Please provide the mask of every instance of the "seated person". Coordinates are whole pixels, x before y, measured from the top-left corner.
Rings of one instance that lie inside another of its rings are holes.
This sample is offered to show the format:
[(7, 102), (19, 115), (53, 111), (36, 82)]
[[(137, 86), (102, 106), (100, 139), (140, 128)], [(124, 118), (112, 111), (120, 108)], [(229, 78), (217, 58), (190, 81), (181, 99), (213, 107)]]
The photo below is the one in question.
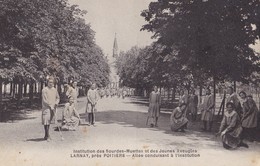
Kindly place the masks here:
[(65, 104), (65, 108), (63, 112), (62, 121), (62, 125), (61, 129), (64, 130), (76, 130), (78, 125), (79, 125), (80, 117), (76, 109), (75, 108), (74, 102), (73, 98), (70, 98), (68, 103)]
[(232, 102), (228, 102), (226, 105), (227, 110), (224, 114), (219, 131), (216, 135), (220, 135), (223, 143), (223, 147), (227, 149), (236, 148), (242, 146), (248, 148), (248, 145), (242, 142), (241, 138), (242, 128), (240, 119), (238, 114), (235, 110), (235, 106)]
[(185, 103), (181, 103), (179, 107), (175, 108), (172, 113), (170, 119), (171, 130), (176, 132), (180, 130), (181, 132), (185, 132), (184, 129), (187, 128), (188, 120), (186, 117), (186, 110), (187, 104)]

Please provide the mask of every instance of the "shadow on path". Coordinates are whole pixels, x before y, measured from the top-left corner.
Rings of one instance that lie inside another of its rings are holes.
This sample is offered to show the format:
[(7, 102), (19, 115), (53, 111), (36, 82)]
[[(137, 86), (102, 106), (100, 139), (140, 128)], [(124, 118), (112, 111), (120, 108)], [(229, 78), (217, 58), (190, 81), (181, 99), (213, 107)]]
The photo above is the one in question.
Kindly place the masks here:
[[(158, 123), (159, 127), (153, 128), (150, 127), (146, 125), (147, 115), (147, 113), (141, 112), (127, 111), (129, 110), (123, 111), (117, 111), (110, 110), (102, 112), (97, 112), (96, 115), (96, 121), (102, 124), (116, 124), (121, 125), (124, 127), (147, 128), (148, 130), (155, 131), (163, 131), (163, 133), (168, 134), (174, 136), (172, 140), (168, 139), (169, 140), (159, 140), (161, 141), (168, 142), (168, 145), (177, 145), (181, 146), (186, 145), (190, 145), (194, 144), (194, 146), (198, 147), (197, 143), (201, 144), (198, 146), (204, 146), (206, 143), (209, 147), (210, 146), (216, 147), (216, 142), (217, 138), (215, 137), (213, 133), (204, 133), (194, 130), (193, 130), (195, 125), (188, 126), (188, 128), (187, 132), (183, 133), (179, 132), (172, 132), (170, 128), (170, 125), (169, 114), (162, 114), (160, 115)], [(176, 141), (179, 143), (174, 142), (175, 138), (181, 136), (183, 136), (178, 139), (180, 139), (184, 136), (185, 136), (185, 140), (181, 141)], [(80, 115), (84, 116), (84, 113)], [(203, 142), (200, 141), (203, 140)], [(188, 142), (186, 141), (189, 140)]]
[(43, 138), (34, 138), (33, 139), (29, 139), (25, 140), (28, 142), (32, 141), (33, 142), (38, 142), (47, 141)]
[(32, 109), (25, 109), (23, 110), (17, 110), (1, 111), (0, 114), (0, 123), (3, 122), (12, 122), (22, 120), (34, 119), (37, 117), (32, 117), (30, 116)]

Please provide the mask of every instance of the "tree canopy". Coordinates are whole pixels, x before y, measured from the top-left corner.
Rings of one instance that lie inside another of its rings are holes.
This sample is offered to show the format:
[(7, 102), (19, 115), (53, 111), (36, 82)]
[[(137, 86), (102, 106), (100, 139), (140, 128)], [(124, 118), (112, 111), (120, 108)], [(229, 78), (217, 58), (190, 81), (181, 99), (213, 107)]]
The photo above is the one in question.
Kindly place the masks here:
[(260, 9), (258, 0), (159, 0), (150, 3), (149, 8), (141, 12), (141, 14), (147, 22), (141, 29), (153, 32), (153, 37), (156, 41), (145, 48), (133, 47), (128, 51), (120, 53), (116, 63), (119, 75), (124, 85), (132, 87), (150, 87), (155, 84), (166, 87), (177, 87), (190, 89), (193, 86), (208, 86), (212, 81), (216, 82), (229, 81), (239, 81), (247, 83), (250, 81), (257, 81), (258, 74), (260, 69), (260, 58), (259, 53), (255, 52), (250, 46), (259, 40), (259, 28), (260, 17), (259, 13)]
[(196, 73), (201, 73), (213, 77), (217, 80), (248, 81), (252, 72), (259, 71), (259, 55), (250, 47), (259, 37), (259, 23), (260, 19), (259, 10), (259, 2), (255, 0), (182, 0), (159, 0), (155, 2), (151, 2), (148, 9), (143, 11), (141, 14), (148, 23), (143, 26), (142, 30), (147, 30), (154, 33), (153, 37), (157, 39), (156, 43), (165, 46), (165, 51), (159, 56), (164, 56), (166, 60), (172, 62), (173, 66), (181, 64), (190, 72), (186, 74), (196, 75)]
[(90, 25), (86, 24), (82, 17), (87, 12), (81, 10), (75, 5), (70, 6), (66, 0), (36, 0), (32, 1), (24, 0), (5, 0), (0, 5), (0, 51), (1, 55), (0, 64), (1, 64), (0, 73), (2, 78), (12, 79), (16, 77), (31, 78), (35, 80), (39, 80), (41, 76), (53, 75), (58, 77), (62, 82), (67, 80), (71, 76), (81, 81), (83, 85), (88, 85), (92, 82), (96, 82), (99, 86), (108, 84), (109, 67), (101, 49), (96, 45), (94, 36), (95, 34)]

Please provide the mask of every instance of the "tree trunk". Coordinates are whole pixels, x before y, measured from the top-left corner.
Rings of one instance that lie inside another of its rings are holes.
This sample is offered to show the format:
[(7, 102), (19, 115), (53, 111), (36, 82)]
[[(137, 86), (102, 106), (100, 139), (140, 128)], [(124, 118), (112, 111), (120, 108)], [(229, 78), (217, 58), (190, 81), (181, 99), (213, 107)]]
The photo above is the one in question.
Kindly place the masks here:
[(167, 90), (167, 102), (170, 102), (170, 89), (168, 85)]
[(216, 80), (214, 76), (213, 78), (213, 89), (214, 101), (216, 104)]
[(6, 97), (6, 93), (7, 87), (6, 89), (6, 84), (4, 84), (4, 97)]
[(34, 86), (34, 94), (37, 94), (37, 83), (35, 81)]
[(223, 118), (224, 114), (225, 106), (226, 102), (225, 104), (226, 95), (226, 92), (224, 92), (223, 102), (222, 115)]
[(24, 89), (23, 96), (26, 96), (27, 94), (27, 83), (24, 83)]
[(199, 95), (200, 99), (200, 103), (202, 103), (202, 90), (203, 90), (201, 85), (200, 84)]
[(18, 87), (18, 95), (17, 106), (18, 108), (21, 103), (22, 95), (22, 93), (23, 85), (21, 80), (19, 80)]
[(13, 82), (10, 82), (10, 93), (9, 91), (10, 96), (12, 96), (13, 88)]
[[(216, 79), (217, 78), (213, 77), (213, 89), (214, 103), (214, 107), (213, 116), (215, 116), (216, 102)], [(224, 107), (225, 107), (225, 106), (224, 105)]]
[(62, 88), (61, 89), (61, 84), (59, 82), (57, 85), (57, 90), (59, 94), (61, 94)]
[(2, 84), (3, 82), (1, 77), (0, 80), (0, 106), (2, 110)]
[(234, 92), (236, 92), (236, 81), (234, 81)]
[(13, 93), (12, 91), (13, 95), (12, 93), (13, 98), (16, 98), (15, 93), (16, 95), (16, 84), (17, 83), (13, 82)]
[(176, 87), (174, 85), (172, 92), (172, 102), (176, 101), (175, 100), (176, 94)]
[(32, 106), (33, 98), (33, 88), (34, 90), (33, 84), (34, 86), (32, 79), (29, 84), (29, 106), (31, 107)]

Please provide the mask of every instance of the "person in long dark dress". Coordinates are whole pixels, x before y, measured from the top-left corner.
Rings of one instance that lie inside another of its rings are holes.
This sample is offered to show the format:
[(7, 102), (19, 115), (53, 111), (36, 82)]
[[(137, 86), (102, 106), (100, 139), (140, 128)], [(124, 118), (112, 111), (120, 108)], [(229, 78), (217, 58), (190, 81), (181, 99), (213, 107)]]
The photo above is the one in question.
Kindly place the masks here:
[(176, 132), (179, 131), (184, 132), (187, 127), (188, 121), (187, 117), (186, 119), (186, 115), (185, 111), (187, 107), (186, 103), (182, 103), (181, 105), (180, 103), (180, 106), (175, 108), (172, 113), (170, 119), (171, 130)]
[(94, 82), (91, 86), (91, 87), (88, 91), (87, 96), (87, 100), (86, 113), (88, 113), (88, 117), (89, 125), (97, 126), (95, 124), (95, 113), (97, 110), (97, 104), (99, 97), (98, 93), (96, 89), (96, 85)]
[(234, 104), (235, 108), (235, 110), (238, 114), (241, 119), (242, 111), (242, 109), (241, 104), (238, 97), (237, 93), (234, 91), (233, 87), (229, 87), (228, 90), (229, 95), (226, 100), (227, 104), (228, 102), (232, 102)]
[(243, 112), (241, 122), (242, 120), (243, 134), (242, 133), (243, 138), (244, 138), (251, 142), (255, 140), (257, 124), (258, 118), (257, 120), (258, 109), (255, 102), (250, 95), (248, 95), (243, 91), (242, 90), (239, 94), (239, 95), (241, 98), (242, 108)]
[(156, 127), (159, 125), (157, 125), (160, 112), (160, 108), (161, 100), (160, 92), (158, 90), (157, 86), (154, 86), (154, 90), (150, 93), (149, 104), (148, 115), (148, 119), (152, 119), (150, 126), (152, 127)]
[[(210, 132), (212, 128), (213, 122), (214, 112), (214, 108), (215, 104), (214, 101), (214, 97), (209, 88), (207, 88), (206, 91), (206, 95), (201, 106), (201, 119), (203, 123), (203, 127), (202, 130), (204, 131), (208, 131)], [(208, 128), (206, 127), (209, 126)]]
[(192, 121), (196, 121), (197, 115), (198, 99), (198, 95), (195, 94), (195, 90), (193, 89), (192, 89), (188, 99), (188, 111), (191, 115), (191, 119)]
[(223, 143), (223, 147), (227, 149), (233, 149), (242, 146), (248, 148), (248, 145), (244, 143), (243, 142), (241, 138), (241, 134), (243, 130), (243, 127), (242, 129), (240, 118), (238, 114), (235, 110), (235, 106), (232, 102), (228, 102), (226, 105), (227, 110), (224, 114), (219, 131), (216, 135), (220, 135)]

